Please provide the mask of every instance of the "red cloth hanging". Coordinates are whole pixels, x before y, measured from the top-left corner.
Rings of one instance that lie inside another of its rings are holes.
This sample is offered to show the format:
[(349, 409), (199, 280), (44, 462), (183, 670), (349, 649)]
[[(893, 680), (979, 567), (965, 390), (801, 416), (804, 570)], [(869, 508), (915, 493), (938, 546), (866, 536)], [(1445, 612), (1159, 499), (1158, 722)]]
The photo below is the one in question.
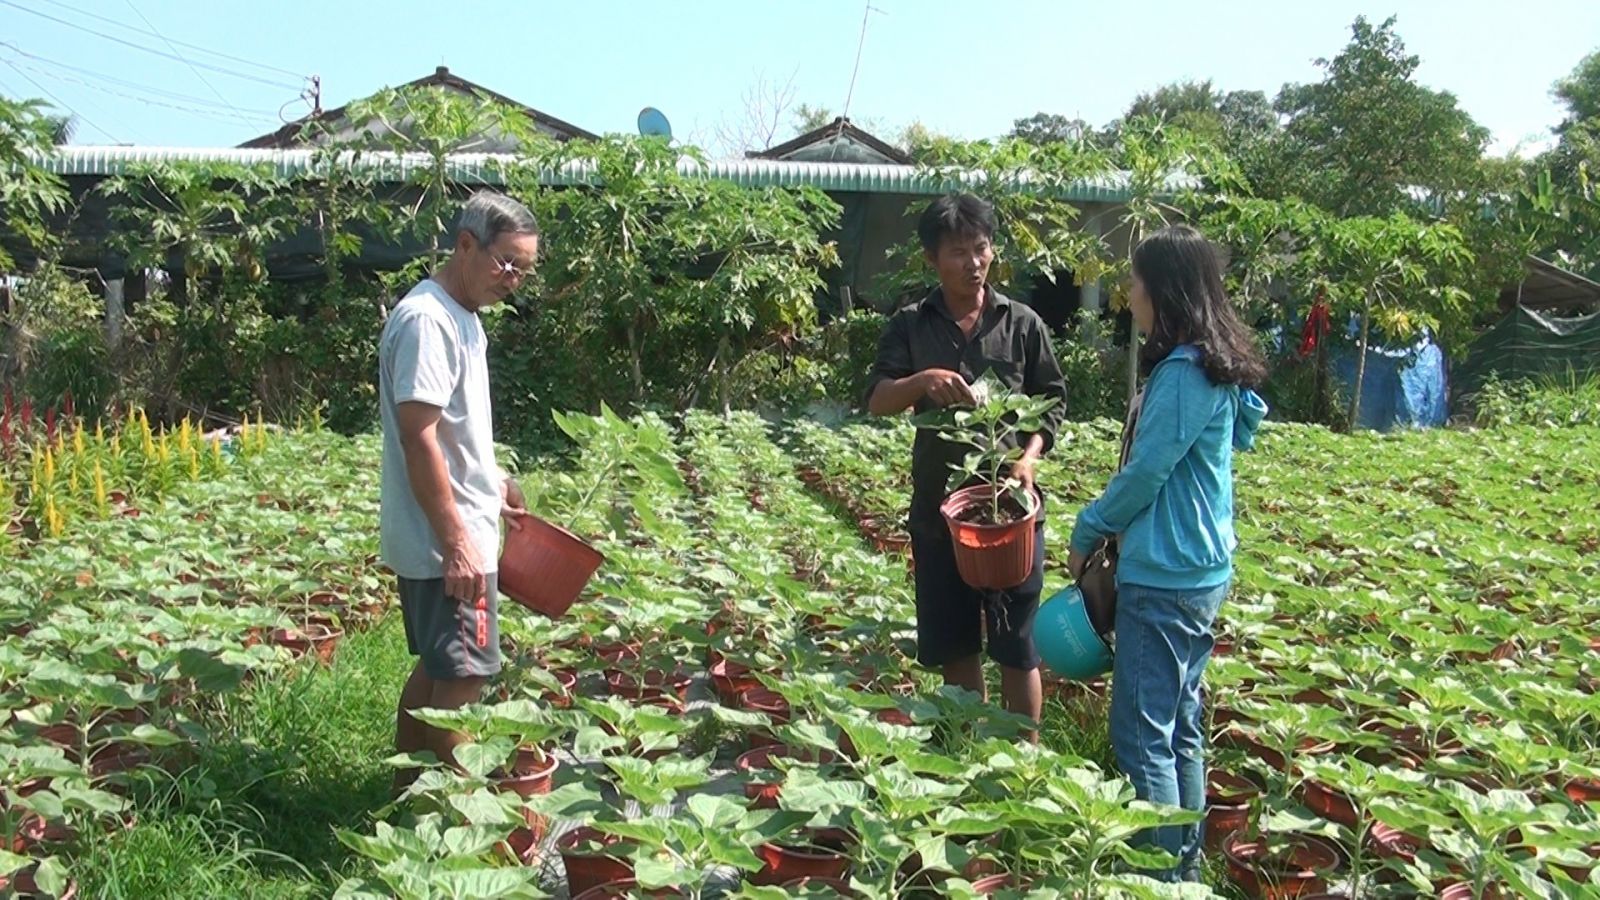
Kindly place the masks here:
[(1304, 358), (1314, 352), (1318, 343), (1328, 332), (1331, 320), (1329, 307), (1320, 294), (1306, 319), (1302, 334), (1302, 339), (1298, 352), (1300, 357)]

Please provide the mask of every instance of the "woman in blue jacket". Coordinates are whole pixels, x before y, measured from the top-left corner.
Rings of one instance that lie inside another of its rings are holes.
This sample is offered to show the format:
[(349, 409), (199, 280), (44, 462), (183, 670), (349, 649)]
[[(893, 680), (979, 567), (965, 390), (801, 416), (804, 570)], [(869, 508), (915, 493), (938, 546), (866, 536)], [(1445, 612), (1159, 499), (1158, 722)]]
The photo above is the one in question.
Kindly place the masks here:
[[(1201, 681), (1213, 647), (1212, 624), (1230, 587), (1234, 546), (1232, 453), (1248, 449), (1267, 408), (1253, 390), (1265, 377), (1265, 366), (1251, 336), (1226, 297), (1217, 252), (1197, 230), (1181, 225), (1157, 231), (1135, 248), (1129, 299), (1135, 324), (1148, 339), (1140, 357), (1147, 383), (1131, 409), (1123, 438), (1122, 467), (1099, 498), (1080, 511), (1072, 535), (1069, 568), (1076, 578), (1096, 545), (1107, 537), (1117, 543), (1117, 600), (1110, 730), (1116, 759), (1143, 801), (1204, 811), (1206, 786)], [(1201, 825), (1152, 828), (1144, 840), (1180, 860), (1177, 869), (1153, 874), (1165, 880), (1199, 880)]]

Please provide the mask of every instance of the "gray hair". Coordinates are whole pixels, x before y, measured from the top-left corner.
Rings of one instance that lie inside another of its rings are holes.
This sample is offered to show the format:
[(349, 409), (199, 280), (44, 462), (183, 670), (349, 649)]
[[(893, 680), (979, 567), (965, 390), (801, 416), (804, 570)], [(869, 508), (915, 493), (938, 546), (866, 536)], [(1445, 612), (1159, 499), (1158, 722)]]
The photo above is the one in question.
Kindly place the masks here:
[(524, 204), (501, 193), (489, 190), (478, 190), (464, 203), (457, 222), (457, 232), (465, 231), (472, 234), (481, 246), (488, 247), (502, 234), (539, 235), (539, 227), (533, 214)]

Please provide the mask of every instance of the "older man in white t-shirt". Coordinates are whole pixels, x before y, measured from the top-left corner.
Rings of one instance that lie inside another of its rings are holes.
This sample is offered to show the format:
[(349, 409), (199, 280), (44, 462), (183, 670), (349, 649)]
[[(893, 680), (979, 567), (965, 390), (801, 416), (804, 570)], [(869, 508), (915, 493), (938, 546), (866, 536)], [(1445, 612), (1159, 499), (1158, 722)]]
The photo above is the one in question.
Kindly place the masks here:
[[(485, 336), (478, 312), (506, 298), (533, 269), (538, 250), (538, 225), (527, 207), (501, 194), (482, 190), (466, 201), (458, 220), (453, 255), (429, 278), (418, 284), (391, 312), (380, 340), (379, 397), (384, 439), (381, 497), (381, 550), (384, 561), (397, 574), (408, 647), (419, 658), (403, 690), (397, 714), (396, 748), (402, 753), (430, 750), (449, 763), (462, 736), (427, 727), (408, 713), (419, 708), (456, 708), (479, 699), (486, 679), (500, 671), (496, 578), (502, 516), (516, 529), (525, 504), (521, 489), (495, 464)], [(396, 776), (396, 789), (404, 788), (415, 772), (401, 772)]]

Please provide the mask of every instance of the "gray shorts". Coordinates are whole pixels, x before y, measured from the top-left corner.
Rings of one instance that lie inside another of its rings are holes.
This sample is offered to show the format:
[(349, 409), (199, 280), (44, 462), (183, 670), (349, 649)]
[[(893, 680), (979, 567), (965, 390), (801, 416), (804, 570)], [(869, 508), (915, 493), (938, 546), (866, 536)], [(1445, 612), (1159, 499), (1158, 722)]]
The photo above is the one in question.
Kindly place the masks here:
[(486, 596), (482, 619), (475, 605), (461, 603), (445, 596), (443, 578), (419, 580), (399, 578), (399, 593), (409, 652), (419, 657), (425, 673), (434, 680), (450, 680), (493, 676), (501, 670), (502, 663), (499, 642), (497, 576), (491, 572), (486, 578)]

